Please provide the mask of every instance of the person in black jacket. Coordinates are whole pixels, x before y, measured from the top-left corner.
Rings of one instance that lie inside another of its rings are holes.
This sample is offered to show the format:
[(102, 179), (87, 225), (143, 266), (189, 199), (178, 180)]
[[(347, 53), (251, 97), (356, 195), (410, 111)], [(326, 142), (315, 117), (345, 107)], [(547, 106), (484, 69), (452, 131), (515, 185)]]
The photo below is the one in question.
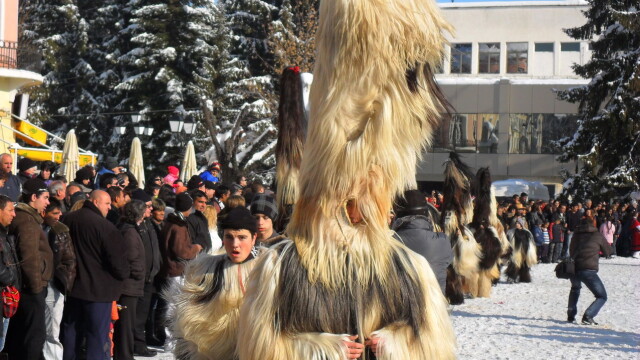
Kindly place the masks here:
[[(14, 203), (10, 198), (4, 195), (0, 195), (0, 286), (10, 286), (20, 287), (20, 272), (19, 272), (17, 256), (15, 249), (15, 245), (12, 240), (8, 235), (7, 229), (16, 216)], [(0, 322), (0, 351), (3, 350), (7, 330), (9, 323), (9, 318), (2, 318), (2, 322)]]
[(7, 178), (3, 187), (0, 188), (0, 194), (4, 195), (8, 197), (14, 202), (18, 202), (21, 192), (22, 184), (20, 180), (16, 175), (12, 174), (13, 162), (13, 156), (7, 153), (5, 153), (0, 155), (0, 171), (2, 171), (6, 174)]
[(64, 347), (64, 360), (75, 359), (80, 345), (76, 340), (81, 334), (86, 336), (87, 360), (98, 359), (109, 359), (110, 353), (109, 326), (110, 328), (112, 302), (117, 300), (122, 292), (122, 281), (130, 276), (129, 263), (125, 255), (126, 251), (125, 242), (118, 229), (105, 218), (110, 208), (110, 197), (105, 191), (95, 190), (80, 210), (67, 214), (63, 221), (70, 231), (77, 257), (77, 270), (76, 279), (65, 306), (60, 337)]
[(46, 234), (51, 248), (53, 252), (54, 278), (48, 283), (47, 294), (45, 300), (46, 306), (45, 313), (46, 337), (43, 352), (45, 360), (61, 359), (63, 356), (63, 347), (59, 337), (61, 320), (62, 320), (65, 298), (68, 292), (72, 289), (76, 273), (76, 260), (74, 247), (67, 226), (60, 222), (62, 214), (61, 203), (55, 199), (51, 199), (44, 213), (44, 223), (43, 228)]
[(208, 223), (206, 218), (203, 213), (206, 207), (208, 201), (205, 193), (201, 191), (197, 190), (190, 193), (193, 200), (193, 207), (194, 211), (187, 218), (187, 222), (189, 226), (189, 230), (193, 244), (197, 244), (203, 247), (203, 252), (207, 252), (211, 249), (212, 245), (211, 239), (208, 227)]
[(144, 216), (146, 211), (146, 204), (140, 200), (133, 200), (124, 206), (122, 220), (118, 227), (126, 243), (127, 248), (126, 253), (131, 271), (129, 278), (124, 280), (122, 288), (122, 295), (117, 303), (123, 307), (119, 312), (119, 318), (115, 325), (113, 340), (114, 340), (114, 360), (134, 360), (134, 329), (137, 313), (137, 306), (140, 297), (144, 296), (145, 270), (145, 251), (142, 239), (137, 229), (144, 220)]
[(568, 322), (574, 322), (577, 311), (577, 304), (583, 282), (595, 297), (594, 301), (585, 311), (582, 320), (582, 324), (587, 325), (597, 325), (594, 318), (606, 302), (607, 296), (604, 285), (597, 274), (599, 267), (599, 255), (601, 251), (605, 257), (611, 255), (611, 248), (605, 239), (593, 225), (589, 219), (583, 219), (580, 224), (576, 229), (570, 248), (570, 254), (575, 262), (575, 274), (570, 278), (571, 282), (571, 289), (568, 302)]
[(410, 249), (424, 257), (427, 260), (433, 271), (443, 292), (445, 291), (446, 277), (447, 268), (451, 263), (453, 258), (453, 254), (449, 238), (442, 232), (436, 231), (434, 224), (439, 224), (439, 219), (433, 219), (433, 216), (437, 216), (438, 212), (432, 205), (428, 204), (423, 194), (417, 190), (409, 190), (404, 193), (404, 198), (397, 199), (395, 209), (396, 217), (391, 226), (392, 230), (395, 230), (401, 241)]
[(142, 356), (154, 356), (156, 352), (147, 348), (145, 329), (150, 308), (151, 302), (151, 298), (154, 292), (154, 282), (155, 276), (159, 273), (161, 258), (157, 234), (153, 225), (150, 220), (153, 208), (152, 201), (152, 197), (146, 192), (141, 189), (132, 192), (132, 197), (133, 201), (139, 200), (145, 204), (144, 218), (136, 228), (144, 246), (145, 268), (143, 295), (137, 298), (137, 304), (134, 335), (134, 354)]

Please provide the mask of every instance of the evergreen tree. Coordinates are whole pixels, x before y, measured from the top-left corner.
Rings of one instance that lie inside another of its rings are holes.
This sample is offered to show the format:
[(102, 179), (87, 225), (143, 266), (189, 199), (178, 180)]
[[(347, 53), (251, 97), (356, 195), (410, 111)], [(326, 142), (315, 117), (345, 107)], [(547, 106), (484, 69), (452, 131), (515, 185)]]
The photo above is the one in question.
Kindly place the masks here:
[(565, 152), (559, 158), (563, 161), (578, 160), (581, 167), (575, 175), (566, 175), (565, 194), (576, 198), (595, 197), (608, 197), (618, 190), (638, 189), (640, 170), (640, 95), (639, 87), (640, 65), (640, 30), (637, 0), (590, 0), (590, 9), (586, 11), (587, 23), (582, 26), (565, 30), (574, 39), (591, 40), (593, 55), (590, 61), (583, 65), (573, 65), (576, 74), (592, 81), (587, 85), (559, 92), (561, 99), (579, 104), (578, 130), (572, 138), (560, 139), (559, 144)]
[[(274, 105), (267, 102), (265, 94), (272, 92), (270, 76), (255, 77), (251, 76), (246, 62), (230, 54), (233, 35), (226, 26), (224, 14), (219, 11), (214, 14), (218, 17), (216, 32), (218, 41), (215, 46), (219, 56), (204, 69), (208, 77), (201, 76), (196, 89), (200, 96), (201, 119), (210, 136), (212, 146), (206, 155), (208, 162), (219, 161), (222, 166), (223, 182), (230, 183), (241, 173), (257, 176), (272, 173), (274, 165), (273, 149), (275, 145), (275, 131), (272, 109)], [(270, 180), (268, 176), (262, 176), (263, 180)]]
[(273, 69), (274, 73), (279, 74), (287, 66), (299, 66), (303, 72), (312, 72), (315, 59), (315, 36), (317, 29), (319, 0), (300, 0), (296, 1), (284, 0), (278, 15), (278, 20), (274, 21), (270, 27), (269, 41), (270, 51), (274, 57), (274, 65)]
[(30, 92), (32, 103), (30, 119), (61, 136), (72, 128), (78, 133), (79, 145), (91, 149), (93, 143), (100, 143), (103, 136), (101, 123), (103, 119), (97, 116), (85, 115), (99, 113), (102, 109), (101, 103), (97, 102), (91, 85), (95, 82), (96, 73), (88, 59), (88, 24), (82, 17), (75, 0), (30, 0), (20, 2), (20, 33), (19, 40), (22, 45), (33, 45), (42, 53), (44, 82), (42, 86), (34, 89)]

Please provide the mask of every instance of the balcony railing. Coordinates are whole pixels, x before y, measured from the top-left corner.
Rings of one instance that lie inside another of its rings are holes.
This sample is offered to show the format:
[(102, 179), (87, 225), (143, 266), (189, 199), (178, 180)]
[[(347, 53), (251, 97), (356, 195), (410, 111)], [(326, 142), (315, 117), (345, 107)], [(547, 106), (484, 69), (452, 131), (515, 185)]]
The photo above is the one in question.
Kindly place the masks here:
[(27, 70), (39, 73), (42, 68), (42, 57), (35, 47), (29, 46), (18, 46), (18, 42), (0, 40), (0, 68), (15, 69)]

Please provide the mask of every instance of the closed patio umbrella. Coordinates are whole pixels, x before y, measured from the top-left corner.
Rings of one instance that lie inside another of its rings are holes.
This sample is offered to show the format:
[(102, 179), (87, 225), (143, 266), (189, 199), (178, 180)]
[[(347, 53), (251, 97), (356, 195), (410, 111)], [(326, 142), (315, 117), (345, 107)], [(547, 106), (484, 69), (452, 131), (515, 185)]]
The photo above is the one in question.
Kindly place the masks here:
[(192, 141), (189, 141), (186, 150), (184, 158), (182, 163), (181, 180), (186, 183), (193, 175), (197, 175), (197, 168), (195, 150)]
[(129, 170), (138, 181), (138, 187), (142, 189), (144, 188), (145, 182), (144, 169), (142, 152), (140, 139), (137, 137), (135, 137), (132, 142), (129, 159)]
[(77, 142), (77, 138), (75, 134), (74, 130), (70, 130), (67, 135), (65, 141), (63, 149), (61, 169), (60, 170), (62, 174), (66, 177), (67, 181), (72, 181), (75, 179), (75, 175), (79, 168), (79, 151)]

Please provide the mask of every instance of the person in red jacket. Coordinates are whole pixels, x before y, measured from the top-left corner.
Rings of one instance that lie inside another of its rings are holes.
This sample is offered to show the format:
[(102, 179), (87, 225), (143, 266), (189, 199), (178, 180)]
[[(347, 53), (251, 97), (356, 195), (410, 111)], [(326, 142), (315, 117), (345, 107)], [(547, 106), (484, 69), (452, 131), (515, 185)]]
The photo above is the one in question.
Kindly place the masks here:
[(632, 257), (637, 259), (640, 258), (640, 223), (639, 219), (640, 217), (640, 213), (636, 212), (635, 211), (635, 215), (632, 221), (631, 228), (632, 237), (631, 250), (633, 254)]

